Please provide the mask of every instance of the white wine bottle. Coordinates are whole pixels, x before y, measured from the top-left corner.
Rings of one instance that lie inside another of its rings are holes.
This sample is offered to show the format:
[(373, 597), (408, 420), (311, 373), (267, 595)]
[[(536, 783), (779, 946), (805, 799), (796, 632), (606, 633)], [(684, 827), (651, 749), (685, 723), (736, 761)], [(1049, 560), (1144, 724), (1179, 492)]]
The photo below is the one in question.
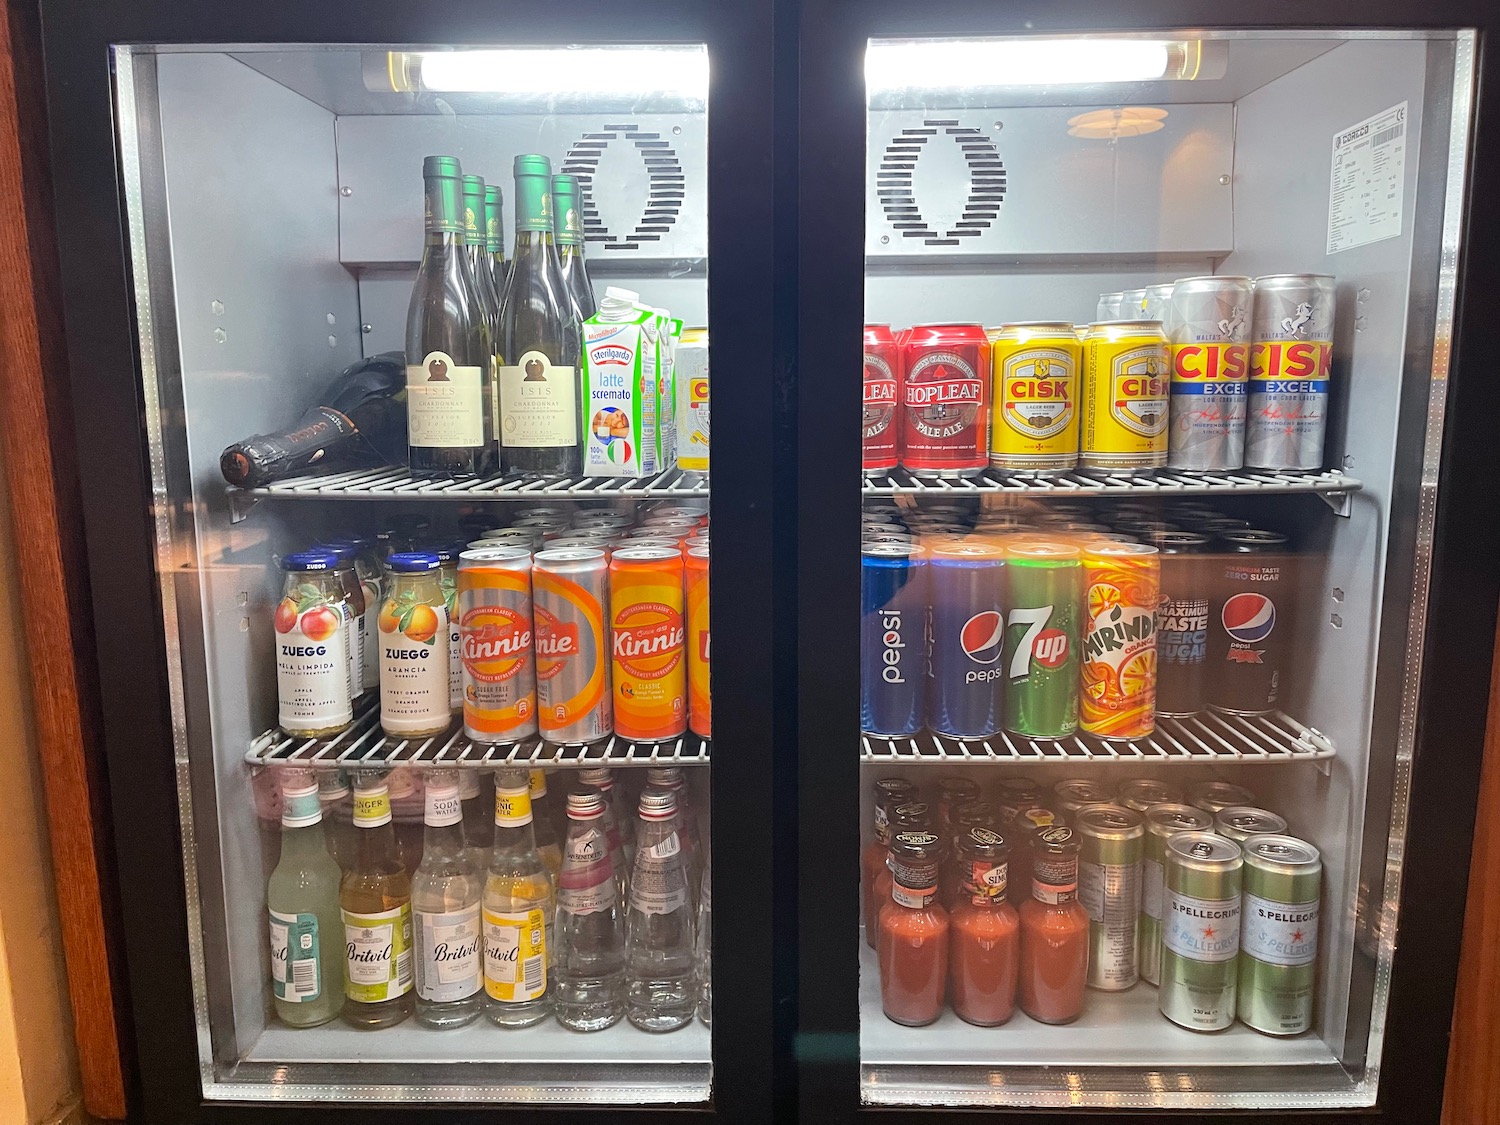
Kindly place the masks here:
[(487, 215), (485, 199), (486, 185), (481, 177), (465, 174), (462, 179), (463, 191), (465, 254), (491, 336), (491, 346), (493, 351), (495, 329), (498, 324), (500, 295), (494, 285), (487, 245)]
[(594, 291), (586, 269), (581, 191), (577, 177), (569, 174), (553, 175), (554, 231), (564, 284), (572, 299), (580, 324), (596, 313), (598, 307)]

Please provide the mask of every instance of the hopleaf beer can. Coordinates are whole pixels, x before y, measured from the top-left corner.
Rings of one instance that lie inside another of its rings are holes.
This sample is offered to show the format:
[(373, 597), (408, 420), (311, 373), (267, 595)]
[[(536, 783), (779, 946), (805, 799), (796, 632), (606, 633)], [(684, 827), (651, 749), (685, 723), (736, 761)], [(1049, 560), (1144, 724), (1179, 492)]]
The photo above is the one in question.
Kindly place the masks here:
[(1160, 984), (1161, 945), (1164, 908), (1166, 851), (1167, 841), (1174, 835), (1184, 832), (1207, 832), (1212, 830), (1214, 819), (1208, 814), (1187, 804), (1167, 802), (1153, 805), (1144, 814), (1145, 829), (1142, 868), (1142, 894), (1138, 930), (1140, 977), (1152, 984)]
[(899, 392), (901, 380), (901, 354), (888, 324), (872, 324), (864, 327), (862, 434), (862, 472), (868, 476), (881, 476), (897, 466), (899, 457)]
[(1081, 842), (1079, 870), (1079, 899), (1088, 913), (1090, 941), (1087, 976), (1087, 986), (1104, 991), (1118, 991), (1130, 988), (1138, 981), (1137, 926), (1141, 902), (1142, 817), (1133, 811), (1115, 804), (1084, 806), (1072, 820)]
[(1083, 344), (1082, 405), (1079, 464), (1083, 468), (1102, 473), (1125, 473), (1167, 465), (1168, 375), (1170, 368), (1167, 342), (1160, 323), (1146, 320), (1129, 320), (1093, 324)]
[(1311, 1029), (1315, 982), (1321, 883), (1321, 859), (1316, 846), (1284, 834), (1254, 835), (1244, 841), (1243, 904), (1237, 1009), (1240, 1020), (1257, 1031), (1272, 1035), (1295, 1035)]
[(1320, 275), (1280, 275), (1255, 278), (1245, 465), (1252, 468), (1276, 470), (1316, 470), (1322, 467), (1330, 381), (1335, 302), (1334, 278)]
[(990, 465), (1005, 471), (1044, 474), (1075, 468), (1078, 452), (1078, 373), (1081, 348), (1070, 322), (1030, 322), (1003, 325), (991, 346), (994, 416), (991, 430)]
[(1168, 467), (1190, 472), (1213, 472), (1239, 469), (1244, 463), (1246, 392), (1249, 369), (1249, 345), (1253, 288), (1249, 277), (1208, 276), (1182, 279), (1174, 284), (1166, 322), (1172, 362), (1169, 413)]
[(608, 634), (608, 565), (604, 550), (592, 548), (552, 548), (535, 554), (533, 576), (538, 722), (542, 737), (557, 743), (592, 743), (608, 737), (613, 731)]
[(979, 475), (988, 465), (990, 413), (990, 343), (979, 325), (929, 325), (915, 327), (903, 333), (900, 424), (901, 464), (918, 477), (945, 479)]
[(1236, 1015), (1237, 965), (1241, 924), (1242, 854), (1238, 843), (1207, 832), (1195, 831), (1174, 834), (1167, 840), (1159, 996), (1159, 1010), (1170, 1020), (1193, 1031), (1215, 1031), (1230, 1026)]
[(463, 713), (466, 736), (476, 741), (491, 743), (511, 742), (537, 733), (533, 624), (531, 553), (523, 548), (498, 547), (464, 551), (459, 555), (458, 594), (464, 696)]

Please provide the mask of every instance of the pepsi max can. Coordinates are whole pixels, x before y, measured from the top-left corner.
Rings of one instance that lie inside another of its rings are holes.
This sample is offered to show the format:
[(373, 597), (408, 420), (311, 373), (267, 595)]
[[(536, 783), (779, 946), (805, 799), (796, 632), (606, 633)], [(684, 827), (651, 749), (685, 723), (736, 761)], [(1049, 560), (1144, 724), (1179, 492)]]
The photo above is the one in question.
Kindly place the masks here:
[(1256, 715), (1275, 709), (1291, 630), (1290, 599), (1294, 584), (1288, 572), (1291, 559), (1284, 534), (1259, 530), (1234, 530), (1221, 533), (1215, 548), (1206, 673), (1208, 701), (1215, 709), (1233, 714)]
[(943, 543), (929, 551), (930, 578), (928, 724), (933, 733), (960, 738), (984, 738), (998, 733), (1001, 723), (1005, 621), (1001, 603), (1004, 549), (993, 543), (973, 540)]
[(905, 736), (917, 733), (924, 726), (925, 650), (925, 626), (928, 598), (928, 561), (926, 548), (911, 544), (883, 543), (863, 545), (861, 576), (861, 727), (865, 733), (886, 736)]

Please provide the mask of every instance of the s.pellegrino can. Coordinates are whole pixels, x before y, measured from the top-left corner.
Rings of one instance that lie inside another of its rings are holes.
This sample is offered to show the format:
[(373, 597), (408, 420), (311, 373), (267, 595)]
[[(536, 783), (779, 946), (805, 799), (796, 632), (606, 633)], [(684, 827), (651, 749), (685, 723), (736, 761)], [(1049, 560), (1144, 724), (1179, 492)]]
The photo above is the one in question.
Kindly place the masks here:
[(1187, 791), (1187, 803), (1213, 816), (1226, 808), (1238, 806), (1255, 806), (1256, 795), (1245, 787), (1222, 781), (1213, 780), (1196, 784)]
[(1213, 817), (1201, 810), (1182, 803), (1166, 802), (1152, 805), (1144, 814), (1144, 835), (1141, 907), (1137, 934), (1140, 977), (1152, 984), (1160, 985), (1161, 947), (1165, 892), (1166, 845), (1171, 836), (1184, 832), (1207, 832), (1213, 829)]
[(1194, 831), (1175, 834), (1167, 840), (1159, 996), (1159, 1009), (1168, 1019), (1193, 1031), (1214, 1031), (1229, 1027), (1236, 1015), (1237, 967), (1241, 923), (1242, 853), (1238, 843), (1207, 832)]
[(1016, 539), (1007, 545), (1003, 601), (1007, 612), (1004, 654), (1004, 713), (1006, 729), (1025, 737), (1062, 738), (1075, 733), (1078, 723), (1078, 657), (1083, 617), (1082, 554), (1076, 546), (1054, 539)]
[(1172, 363), (1169, 412), (1168, 467), (1188, 472), (1215, 472), (1239, 469), (1243, 466), (1251, 312), (1253, 300), (1252, 282), (1249, 277), (1209, 276), (1181, 279), (1174, 284), (1166, 324)]
[(944, 543), (929, 550), (929, 634), (928, 727), (935, 733), (957, 738), (983, 738), (1000, 731), (1005, 620), (1002, 602), (1002, 577), (1005, 555), (1004, 549), (987, 541), (971, 540)]
[(1145, 813), (1157, 805), (1171, 803), (1181, 803), (1183, 796), (1182, 791), (1173, 786), (1155, 779), (1139, 778), (1121, 784), (1117, 791), (1117, 799), (1118, 803), (1139, 813)]
[(609, 565), (602, 550), (586, 548), (540, 550), (533, 558), (532, 584), (535, 636), (538, 723), (542, 737), (556, 743), (593, 743), (613, 733), (608, 631), (609, 611)]
[(1120, 991), (1132, 987), (1138, 981), (1137, 928), (1141, 902), (1141, 864), (1144, 832), (1142, 818), (1132, 810), (1113, 804), (1088, 806), (1078, 811), (1072, 822), (1081, 842), (1079, 869), (1079, 899), (1090, 918), (1087, 986), (1103, 991)]
[(1322, 468), (1329, 395), (1335, 303), (1334, 279), (1326, 275), (1296, 275), (1263, 276), (1255, 279), (1245, 466), (1273, 470), (1316, 470)]
[(1276, 813), (1250, 806), (1229, 806), (1216, 813), (1214, 819), (1214, 830), (1217, 834), (1240, 843), (1255, 835), (1272, 834), (1284, 834), (1288, 827), (1285, 819)]
[(861, 588), (861, 723), (864, 733), (887, 736), (910, 736), (924, 728), (925, 637), (928, 596), (928, 562), (926, 549), (917, 545), (882, 543), (862, 547)]
[(1290, 561), (1286, 536), (1270, 531), (1241, 530), (1221, 532), (1214, 552), (1213, 597), (1209, 618), (1207, 694), (1209, 703), (1221, 711), (1243, 715), (1260, 715), (1273, 710), (1279, 694), (1282, 666), (1291, 633), (1289, 598), (1296, 586), (1288, 574)]
[(1209, 567), (1204, 555), (1211, 541), (1208, 535), (1196, 532), (1154, 531), (1147, 534), (1147, 541), (1159, 550), (1161, 569), (1161, 599), (1156, 616), (1157, 640), (1157, 715), (1183, 717), (1200, 713), (1206, 707), (1204, 676), (1207, 653), (1209, 619)]
[(1316, 846), (1282, 833), (1250, 836), (1241, 846), (1244, 854), (1244, 890), (1237, 1009), (1240, 1020), (1257, 1031), (1272, 1035), (1295, 1035), (1311, 1029), (1316, 967), (1322, 863)]
[(865, 325), (864, 332), (862, 433), (862, 472), (868, 476), (882, 475), (896, 467), (898, 460), (898, 403), (901, 375), (901, 357), (888, 324)]

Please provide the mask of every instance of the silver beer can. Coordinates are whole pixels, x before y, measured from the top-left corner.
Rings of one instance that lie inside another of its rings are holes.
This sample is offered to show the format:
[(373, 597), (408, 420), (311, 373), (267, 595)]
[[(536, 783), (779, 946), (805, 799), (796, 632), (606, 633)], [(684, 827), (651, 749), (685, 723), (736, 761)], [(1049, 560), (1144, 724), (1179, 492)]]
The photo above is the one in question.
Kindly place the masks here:
[(1121, 310), (1124, 293), (1116, 292), (1101, 294), (1097, 303), (1095, 321), (1102, 321), (1120, 319), (1122, 315)]
[(1168, 467), (1189, 472), (1235, 471), (1244, 465), (1247, 387), (1254, 289), (1249, 277), (1207, 276), (1182, 279), (1174, 284), (1166, 326), (1172, 360)]
[(1146, 287), (1143, 294), (1142, 313), (1144, 319), (1166, 323), (1172, 299), (1174, 282), (1156, 284)]
[(1145, 319), (1144, 314), (1146, 289), (1142, 288), (1122, 290), (1118, 316), (1114, 319), (1137, 320)]
[(1334, 278), (1322, 275), (1278, 275), (1255, 278), (1250, 357), (1249, 397), (1245, 465), (1251, 468), (1275, 470), (1316, 470), (1322, 468), (1328, 406), (1335, 307)]
[(550, 742), (569, 744), (597, 742), (613, 734), (608, 633), (608, 562), (604, 550), (595, 548), (574, 547), (539, 551), (533, 558), (532, 581), (536, 636), (537, 715), (541, 736)]

